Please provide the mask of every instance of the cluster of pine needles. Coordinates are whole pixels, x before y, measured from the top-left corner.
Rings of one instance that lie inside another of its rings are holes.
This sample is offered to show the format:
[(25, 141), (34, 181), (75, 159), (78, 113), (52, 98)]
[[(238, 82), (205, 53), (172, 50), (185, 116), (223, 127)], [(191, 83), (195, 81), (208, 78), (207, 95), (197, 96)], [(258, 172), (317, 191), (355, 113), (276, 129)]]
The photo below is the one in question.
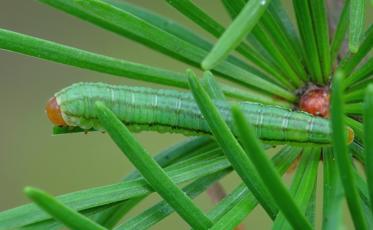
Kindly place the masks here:
[[(373, 61), (369, 54), (373, 44), (373, 25), (366, 30), (365, 12), (368, 5), (364, 0), (345, 0), (342, 9), (328, 9), (325, 0), (292, 0), (296, 23), (289, 17), (280, 0), (220, 0), (233, 21), (226, 29), (204, 10), (190, 0), (166, 0), (166, 2), (218, 40), (215, 44), (192, 30), (171, 19), (123, 1), (109, 0), (38, 0), (44, 3), (102, 28), (133, 40), (178, 60), (205, 71), (201, 82), (191, 70), (177, 72), (106, 56), (0, 28), (0, 48), (11, 51), (85, 69), (162, 85), (191, 90), (214, 136), (194, 137), (169, 148), (152, 158), (117, 117), (103, 104), (98, 102), (96, 106), (101, 124), (137, 170), (126, 177), (123, 182), (88, 189), (54, 197), (41, 190), (29, 187), (24, 192), (34, 203), (0, 212), (0, 229), (26, 228), (53, 229), (64, 225), (74, 229), (147, 229), (175, 212), (194, 229), (232, 229), (241, 223), (259, 203), (272, 220), (274, 229), (315, 229), (315, 211), (317, 176), (321, 158), (323, 166), (323, 200), (322, 229), (337, 229), (343, 227), (343, 204), (346, 199), (355, 229), (373, 229), (373, 87), (368, 85), (372, 81)], [(233, 121), (237, 128), (237, 135), (233, 135), (211, 99), (224, 96), (228, 100), (242, 100), (293, 108), (298, 102), (297, 90), (310, 84), (331, 87), (331, 112), (330, 121), (333, 132), (331, 146), (278, 146), (272, 159), (268, 158), (265, 145), (257, 138), (249, 121), (245, 119), (239, 107), (232, 106)], [(232, 171), (236, 171), (242, 180), (241, 184), (206, 213), (191, 200)], [(152, 192), (157, 192), (164, 200), (119, 224), (124, 216)], [(289, 189), (285, 186), (281, 177), (297, 158), (299, 163)], [(348, 145), (345, 131), (347, 125), (354, 130), (355, 136), (354, 142)], [(225, 79), (224, 84), (213, 80), (212, 73), (219, 79)], [(331, 14), (339, 13), (333, 25)], [(176, 186), (181, 183), (186, 184), (183, 188)], [(358, 170), (361, 165), (364, 170)]]

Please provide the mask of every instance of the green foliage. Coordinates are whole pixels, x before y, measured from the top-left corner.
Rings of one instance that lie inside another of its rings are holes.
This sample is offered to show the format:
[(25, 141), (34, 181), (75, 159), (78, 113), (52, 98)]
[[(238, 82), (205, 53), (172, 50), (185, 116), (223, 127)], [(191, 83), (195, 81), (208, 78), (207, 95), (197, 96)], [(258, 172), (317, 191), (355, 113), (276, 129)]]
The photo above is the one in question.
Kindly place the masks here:
[(114, 113), (107, 108), (103, 103), (97, 102), (96, 104), (99, 121), (112, 138), (113, 140), (127, 157), (136, 167), (143, 176), (156, 192), (162, 196), (192, 227), (203, 229), (209, 228), (213, 223), (204, 215), (200, 209), (196, 207), (190, 199), (186, 196), (167, 175), (164, 171), (147, 152), (136, 140), (120, 120), (116, 117)]
[(323, 149), (324, 168), (323, 173), (324, 182), (323, 207), (323, 229), (340, 229), (342, 226), (342, 203), (344, 196), (344, 192), (341, 183), (339, 175), (333, 153), (331, 148), (326, 148), (328, 149)]
[(191, 88), (195, 99), (208, 123), (211, 130), (214, 136), (234, 168), (248, 187), (254, 194), (263, 207), (271, 217), (275, 217), (276, 209), (268, 193), (265, 189), (262, 182), (259, 178), (252, 163), (244, 152), (244, 151), (225, 122), (223, 117), (220, 115), (218, 110), (209, 96), (197, 79), (193, 72), (189, 71), (189, 79)]
[(356, 1), (351, 1), (350, 8), (350, 23), (349, 44), (349, 49), (350, 49), (352, 53), (356, 53), (359, 49), (360, 41), (364, 31), (365, 23), (365, 0), (354, 0)]
[(306, 229), (311, 229), (310, 225), (300, 211), (295, 202), (291, 197), (289, 192), (284, 185), (276, 171), (269, 161), (261, 144), (257, 138), (253, 128), (252, 128), (251, 124), (248, 124), (244, 116), (237, 105), (232, 108), (234, 122), (237, 129), (239, 138), (242, 144), (250, 158), (264, 183), (266, 187), (271, 194), (280, 210), (295, 229), (303, 228)]
[(370, 119), (373, 115), (373, 86), (369, 85), (366, 91), (365, 101), (364, 118), (364, 128), (365, 134), (364, 132), (365, 137), (364, 144), (365, 142), (366, 151), (365, 149), (366, 155), (366, 173), (369, 192), (370, 205), (373, 207), (373, 153), (373, 143), (371, 142), (369, 137), (373, 136), (372, 135), (373, 129), (373, 123), (372, 119)]
[[(210, 16), (209, 12), (189, 0), (166, 0), (171, 5), (201, 28), (219, 39), (215, 44), (192, 30), (171, 19), (135, 5), (115, 0), (38, 0), (104, 29), (133, 40), (180, 61), (201, 69), (210, 69), (200, 82), (192, 70), (177, 72), (106, 56), (0, 28), (0, 48), (6, 50), (85, 69), (157, 84), (191, 90), (198, 105), (211, 130), (213, 137), (195, 137), (164, 150), (153, 159), (122, 123), (104, 104), (97, 102), (97, 113), (100, 123), (137, 170), (118, 183), (69, 193), (55, 198), (38, 189), (28, 188), (24, 191), (35, 203), (0, 212), (0, 229), (55, 229), (63, 225), (75, 229), (147, 229), (166, 218), (174, 211), (194, 229), (231, 229), (243, 221), (259, 203), (274, 223), (274, 229), (315, 229), (315, 216), (322, 216), (315, 211), (318, 164), (323, 163), (323, 198), (322, 229), (338, 229), (343, 227), (343, 200), (347, 200), (348, 208), (356, 229), (373, 228), (373, 149), (372, 144), (373, 88), (367, 86), (372, 80), (372, 58), (368, 55), (373, 45), (373, 24), (365, 31), (365, 0), (345, 0), (338, 22), (327, 21), (330, 11), (323, 0), (296, 0), (292, 1), (297, 26), (294, 26), (280, 0), (220, 0), (233, 21), (226, 29)], [(273, 150), (275, 154), (270, 162), (266, 150), (251, 127), (252, 121), (245, 120), (239, 108), (233, 105), (233, 122), (236, 128), (231, 131), (214, 104), (214, 99), (251, 101), (291, 108), (296, 108), (302, 88), (311, 84), (330, 87), (332, 96), (331, 122), (333, 146), (328, 148), (317, 146), (279, 146)], [(243, 182), (206, 213), (196, 206), (192, 199), (234, 170)], [(120, 220), (152, 192), (158, 193), (163, 200), (137, 215), (118, 225)], [(300, 161), (290, 187), (286, 186), (281, 177), (296, 159)], [(347, 145), (346, 124), (354, 131), (355, 137), (351, 146)], [(63, 133), (83, 130), (59, 127), (54, 132)], [(365, 168), (365, 178), (357, 169), (356, 163)], [(346, 55), (342, 48), (348, 44), (350, 50)], [(183, 189), (178, 187), (184, 182)]]
[(251, 30), (255, 25), (265, 11), (271, 0), (264, 1), (258, 0), (253, 0), (248, 2), (237, 17), (226, 31), (222, 35), (219, 40), (210, 52), (204, 59), (201, 64), (204, 69), (211, 69), (227, 56), (232, 49), (236, 48), (241, 41)]
[(102, 230), (105, 228), (90, 220), (90, 219), (67, 207), (57, 200), (52, 196), (41, 190), (34, 188), (30, 187), (26, 187), (25, 190), (26, 195), (39, 206), (44, 210), (55, 218), (63, 223), (68, 227), (72, 229)]
[(343, 91), (342, 81), (344, 76), (343, 77), (343, 73), (337, 72), (334, 79), (333, 84), (332, 92), (331, 117), (331, 123), (333, 130), (332, 138), (333, 140), (333, 149), (340, 175), (342, 184), (344, 188), (348, 205), (353, 218), (354, 224), (357, 229), (367, 229), (367, 227), (363, 215), (361, 204), (355, 184), (354, 176), (352, 171), (351, 158), (350, 154), (348, 153), (347, 142), (347, 137), (344, 118)]

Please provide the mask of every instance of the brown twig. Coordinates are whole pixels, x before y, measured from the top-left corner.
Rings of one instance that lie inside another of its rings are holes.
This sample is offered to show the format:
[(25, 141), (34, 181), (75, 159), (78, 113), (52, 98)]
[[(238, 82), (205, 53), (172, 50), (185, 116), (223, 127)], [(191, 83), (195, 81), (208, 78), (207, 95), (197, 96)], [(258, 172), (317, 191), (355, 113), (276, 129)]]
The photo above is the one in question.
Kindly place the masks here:
[[(222, 186), (219, 182), (216, 182), (207, 189), (207, 194), (210, 198), (214, 204), (216, 204), (220, 202), (221, 200), (225, 198), (226, 194), (223, 187)], [(245, 228), (246, 227), (242, 224), (240, 224), (233, 229), (235, 230), (244, 230)]]
[(222, 186), (219, 182), (216, 182), (207, 189), (207, 193), (210, 198), (214, 204), (215, 204), (222, 200), (226, 195), (226, 194), (223, 187)]

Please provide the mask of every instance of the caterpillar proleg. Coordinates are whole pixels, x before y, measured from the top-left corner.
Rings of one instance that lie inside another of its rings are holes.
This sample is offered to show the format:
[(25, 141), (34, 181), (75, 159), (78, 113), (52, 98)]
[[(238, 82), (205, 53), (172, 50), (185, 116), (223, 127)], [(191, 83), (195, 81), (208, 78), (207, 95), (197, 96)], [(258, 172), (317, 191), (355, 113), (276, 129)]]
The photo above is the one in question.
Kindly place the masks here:
[[(88, 130), (93, 128), (99, 130), (101, 129), (95, 109), (95, 101), (103, 101), (132, 131), (152, 130), (160, 132), (168, 132), (181, 133), (187, 135), (195, 135), (210, 134), (210, 130), (191, 93), (167, 89), (156, 89), (141, 87), (117, 86), (100, 83), (76, 83), (56, 93), (49, 101), (47, 105), (47, 113), (50, 120), (56, 125), (78, 127)], [(328, 119), (313, 116), (307, 113), (294, 111), (276, 106), (271, 106), (248, 102), (239, 102), (241, 107), (247, 117), (255, 128), (259, 138), (268, 143), (308, 144), (325, 145), (331, 144), (331, 131)], [(230, 104), (222, 100), (214, 100), (215, 104), (225, 119), (228, 125), (232, 127)], [(348, 127), (348, 136), (349, 144), (353, 139), (353, 131)]]

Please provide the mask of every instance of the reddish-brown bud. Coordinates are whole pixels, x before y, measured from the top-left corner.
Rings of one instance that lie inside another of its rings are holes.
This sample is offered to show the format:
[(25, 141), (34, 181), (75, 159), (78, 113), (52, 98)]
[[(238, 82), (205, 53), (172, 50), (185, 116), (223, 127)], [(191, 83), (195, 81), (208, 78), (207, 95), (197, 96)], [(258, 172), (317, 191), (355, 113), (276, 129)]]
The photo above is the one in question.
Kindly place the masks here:
[(309, 89), (301, 96), (301, 98), (299, 104), (300, 111), (301, 110), (307, 112), (313, 115), (327, 118), (329, 115), (330, 100), (329, 89), (325, 87), (321, 88), (317, 87), (313, 87)]

